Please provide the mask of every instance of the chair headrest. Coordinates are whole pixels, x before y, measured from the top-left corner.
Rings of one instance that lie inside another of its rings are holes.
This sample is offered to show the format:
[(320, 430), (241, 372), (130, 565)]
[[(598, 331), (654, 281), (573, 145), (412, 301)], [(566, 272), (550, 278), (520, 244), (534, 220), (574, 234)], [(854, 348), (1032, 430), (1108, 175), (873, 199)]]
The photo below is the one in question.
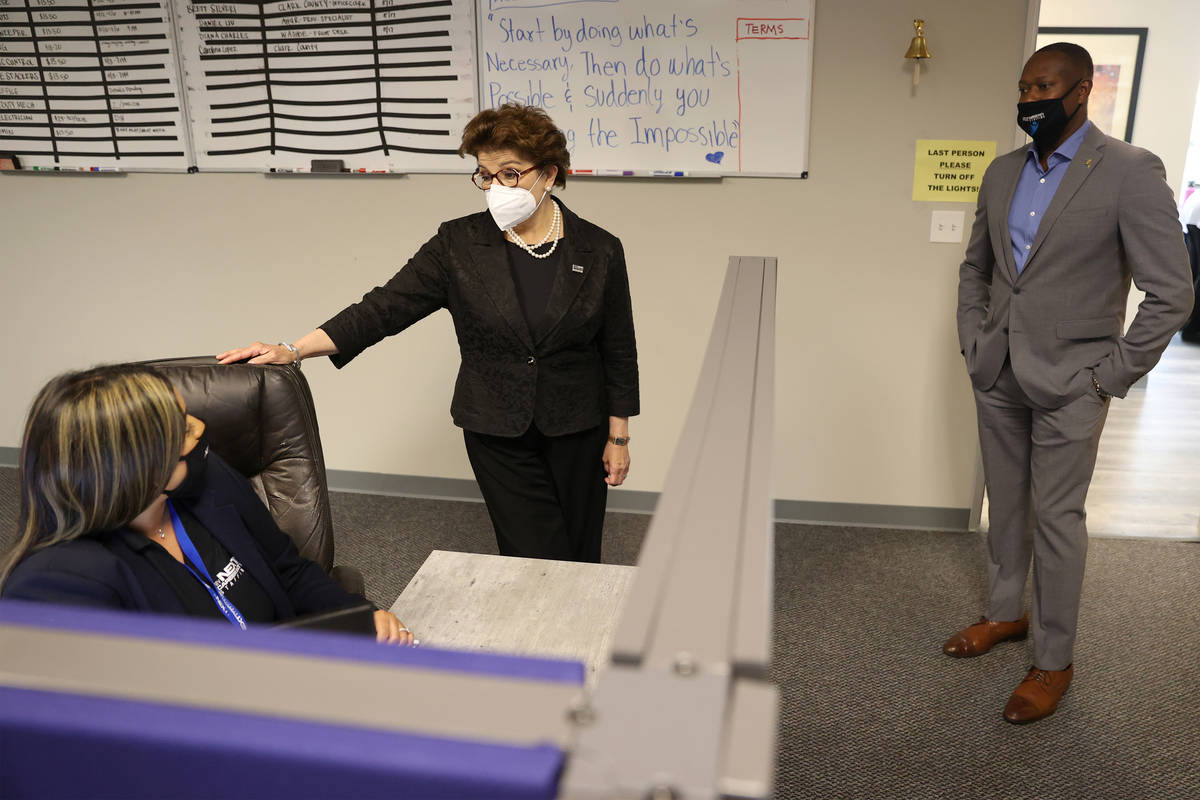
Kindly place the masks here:
[(244, 476), (253, 477), (284, 460), (297, 459), (315, 462), (322, 473), (324, 466), (312, 397), (307, 382), (297, 368), (286, 366), (234, 364), (220, 366), (211, 355), (144, 362), (162, 371), (181, 393), (190, 413), (206, 423), (211, 446)]

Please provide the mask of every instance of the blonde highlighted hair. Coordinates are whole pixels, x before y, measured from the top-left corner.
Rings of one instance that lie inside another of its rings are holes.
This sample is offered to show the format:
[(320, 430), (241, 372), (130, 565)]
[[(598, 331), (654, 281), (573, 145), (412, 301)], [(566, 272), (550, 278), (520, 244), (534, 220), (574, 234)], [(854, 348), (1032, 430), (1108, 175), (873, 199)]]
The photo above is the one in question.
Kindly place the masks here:
[(163, 492), (180, 457), (186, 429), (185, 417), (171, 383), (155, 369), (134, 365), (109, 365), (55, 377), (37, 394), (27, 418), (20, 453), (19, 541), (0, 563), (0, 588), (20, 559), (40, 549), (91, 533), (121, 528), (140, 514)]

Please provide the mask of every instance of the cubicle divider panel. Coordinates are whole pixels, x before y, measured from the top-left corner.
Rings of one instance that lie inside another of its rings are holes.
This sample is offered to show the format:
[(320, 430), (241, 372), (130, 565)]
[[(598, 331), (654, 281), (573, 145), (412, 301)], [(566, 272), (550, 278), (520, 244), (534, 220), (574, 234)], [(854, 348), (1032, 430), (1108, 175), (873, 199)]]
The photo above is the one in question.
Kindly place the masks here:
[(571, 800), (597, 800), (612, 796), (693, 798), (770, 796), (773, 784), (779, 691), (766, 681), (772, 644), (773, 540), (771, 474), (773, 447), (775, 290), (777, 264), (774, 258), (732, 257), (693, 400), (643, 549), (630, 595), (615, 635), (611, 670), (602, 674), (566, 771), (562, 796)]
[(0, 794), (8, 797), (103, 796), (245, 797), (294, 796), (376, 796), (553, 798), (570, 732), (565, 711), (582, 688), (583, 670), (579, 663), (499, 655), (400, 648), (345, 634), (260, 629), (236, 630), (226, 622), (5, 601), (0, 607)]

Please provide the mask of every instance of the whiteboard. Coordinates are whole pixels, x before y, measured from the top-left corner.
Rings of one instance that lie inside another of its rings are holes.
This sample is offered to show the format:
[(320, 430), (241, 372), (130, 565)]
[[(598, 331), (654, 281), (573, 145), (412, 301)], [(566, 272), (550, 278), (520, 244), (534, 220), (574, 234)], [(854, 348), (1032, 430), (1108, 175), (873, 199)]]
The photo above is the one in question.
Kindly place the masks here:
[(806, 175), (815, 0), (693, 0), (676, 4), (638, 0), (216, 0), (0, 0), (0, 151), (18, 152), (25, 167), (77, 169), (173, 169), (307, 171), (315, 159), (339, 159), (352, 171), (459, 172), (466, 166), (456, 153), (461, 130), (477, 110), (511, 100), (544, 107), (567, 133), (575, 174)]
[(202, 169), (307, 171), (314, 159), (339, 159), (352, 171), (463, 171), (464, 163), (456, 154), (462, 129), (476, 111), (475, 20), (473, 0), (225, 0), (197, 3), (175, 0), (179, 46), (197, 166)]
[(682, 0), (674, 3), (640, 0), (479, 0), (479, 103), (484, 109), (513, 101), (545, 108), (567, 135), (572, 157), (572, 174), (610, 174), (775, 175), (803, 177), (807, 171), (814, 0)]
[(137, 169), (186, 170), (191, 163), (186, 121), (181, 104), (178, 70), (167, 0), (0, 0), (0, 152), (19, 153), (23, 168), (98, 171)]

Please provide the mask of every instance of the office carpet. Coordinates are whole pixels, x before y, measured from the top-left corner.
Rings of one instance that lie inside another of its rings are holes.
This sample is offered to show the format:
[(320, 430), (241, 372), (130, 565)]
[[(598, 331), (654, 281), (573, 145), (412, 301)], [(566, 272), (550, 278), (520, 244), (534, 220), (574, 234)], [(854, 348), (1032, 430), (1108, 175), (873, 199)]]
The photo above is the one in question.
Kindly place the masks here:
[[(1074, 683), (1057, 714), (1037, 724), (1014, 727), (1001, 719), (1001, 709), (1030, 662), (1028, 643), (1005, 643), (979, 659), (952, 660), (939, 653), (942, 640), (979, 615), (985, 593), (984, 540), (979, 535), (779, 524), (776, 543), (775, 676), (782, 695), (777, 798), (1036, 800), (1198, 800), (1200, 783), (1200, 544), (1110, 539), (1092, 540), (1083, 598)], [(480, 504), (334, 493), (337, 560), (363, 569), (372, 601), (391, 604), (432, 548), (495, 553), (485, 508)], [(633, 564), (650, 517), (611, 513), (606, 528), (605, 561)], [(15, 469), (0, 469), (0, 548), (12, 541), (16, 512)]]

